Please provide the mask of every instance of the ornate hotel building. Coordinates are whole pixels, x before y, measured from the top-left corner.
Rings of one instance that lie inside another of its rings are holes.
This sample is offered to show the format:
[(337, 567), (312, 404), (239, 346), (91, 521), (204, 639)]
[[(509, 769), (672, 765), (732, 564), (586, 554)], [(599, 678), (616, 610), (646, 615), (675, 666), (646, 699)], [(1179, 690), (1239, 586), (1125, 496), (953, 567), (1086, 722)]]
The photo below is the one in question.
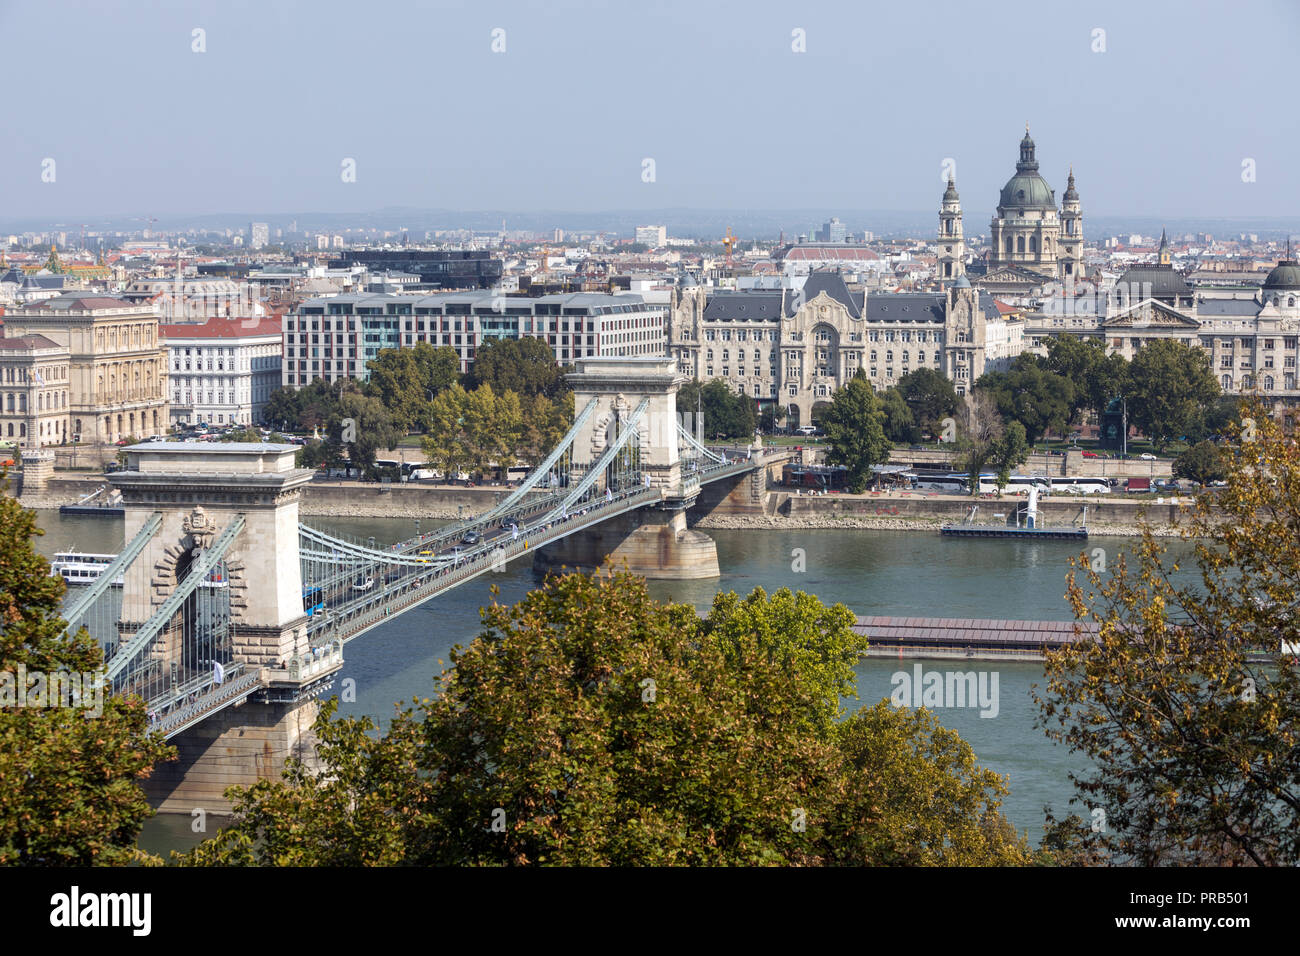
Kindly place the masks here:
[(851, 292), (837, 271), (813, 272), (801, 288), (708, 293), (701, 286), (674, 290), (670, 322), (670, 348), (682, 373), (706, 382), (718, 378), (762, 405), (780, 404), (786, 410), (788, 428), (810, 423), (815, 406), (830, 401), (833, 393), (862, 369), (877, 391), (887, 388), (913, 370), (932, 367), (953, 380), (958, 392), (964, 394), (984, 371), (1005, 367), (1021, 349), (1021, 324), (1003, 319), (990, 295), (975, 290), (963, 276), (944, 292), (903, 294)]

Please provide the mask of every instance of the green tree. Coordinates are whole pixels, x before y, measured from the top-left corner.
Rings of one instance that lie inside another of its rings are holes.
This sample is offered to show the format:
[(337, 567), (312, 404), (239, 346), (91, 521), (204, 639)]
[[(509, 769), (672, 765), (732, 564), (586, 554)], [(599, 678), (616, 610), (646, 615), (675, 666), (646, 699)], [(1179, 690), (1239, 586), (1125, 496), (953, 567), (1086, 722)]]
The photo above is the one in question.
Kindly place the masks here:
[(359, 865), (364, 864), (698, 865), (943, 863), (954, 864), (1024, 863), (1030, 857), (997, 811), (1002, 781), (975, 766), (970, 748), (930, 718), (880, 704), (837, 723), (827, 719), (837, 708), (861, 640), (851, 634), (849, 611), (786, 592), (720, 600), (702, 621), (693, 607), (652, 601), (642, 578), (625, 574), (552, 576), (513, 607), (485, 607), (483, 633), (467, 648), (452, 651), (453, 668), (438, 680), (438, 695), (401, 710), (382, 737), (367, 718), (319, 722), (325, 772), (313, 777), (292, 761), (284, 779), (234, 791), (234, 822), (183, 858), (193, 864)]
[(1048, 355), (1039, 362), (1044, 369), (1068, 379), (1073, 387), (1070, 423), (1080, 422), (1083, 411), (1089, 411), (1100, 417), (1111, 400), (1123, 393), (1127, 374), (1128, 362), (1118, 353), (1108, 355), (1104, 338), (1095, 336), (1080, 337), (1072, 335), (1059, 334), (1049, 337), (1046, 343)]
[(521, 400), (522, 421), (518, 433), (519, 437), (513, 452), (514, 457), (531, 466), (538, 465), (551, 452), (568, 430), (574, 418), (573, 393), (569, 390), (556, 402), (541, 394)]
[(1240, 419), (1240, 399), (1233, 395), (1220, 395), (1218, 398), (1201, 407), (1187, 429), (1186, 436), (1189, 442), (1198, 443), (1207, 439), (1228, 435), (1234, 431), (1234, 424)]
[(1227, 478), (1227, 468), (1217, 446), (1212, 441), (1204, 440), (1189, 448), (1176, 458), (1173, 464), (1173, 473), (1175, 477), (1196, 481), (1202, 488), (1211, 482), (1222, 481)]
[(0, 865), (115, 865), (146, 859), (134, 846), (142, 823), (153, 814), (137, 782), (159, 761), (175, 755), (158, 734), (148, 732), (144, 705), (139, 698), (104, 695), (101, 715), (92, 718), (81, 708), (15, 706), (19, 666), (34, 674), (102, 672), (102, 655), (97, 643), (84, 628), (68, 637), (59, 614), (65, 584), (31, 545), (37, 530), (33, 512), (22, 508), (15, 498), (0, 494), (0, 675), (0, 786)]
[(1254, 426), (1240, 443), (1226, 448), (1228, 486), (1219, 494), (1202, 493), (1179, 530), (1194, 545), (1197, 574), (1182, 577), (1147, 523), (1130, 560), (1122, 554), (1104, 573), (1093, 569), (1084, 554), (1069, 577), (1067, 595), (1077, 617), (1097, 624), (1096, 639), (1079, 641), (1047, 655), (1047, 685), (1039, 700), (1041, 724), (1050, 737), (1089, 759), (1088, 771), (1071, 774), (1078, 801), (1094, 815), (1104, 813), (1105, 827), (1083, 835), (1091, 850), (1141, 865), (1295, 865), (1300, 859), (1300, 671), (1293, 648), (1300, 644), (1297, 583), (1300, 579), (1300, 447), (1257, 404), (1247, 411)]
[(873, 476), (871, 466), (888, 460), (891, 448), (883, 430), (882, 415), (877, 398), (862, 369), (859, 369), (855, 376), (842, 388), (836, 392), (832, 401), (821, 417), (830, 447), (827, 457), (828, 462), (846, 466), (848, 470), (848, 488), (853, 493), (862, 493)]
[(417, 366), (411, 349), (396, 348), (381, 350), (367, 365), (369, 376), (364, 392), (378, 399), (392, 420), (394, 427), (403, 433), (411, 432), (421, 419), (426, 403), (426, 396), (421, 387)]
[(1073, 413), (1074, 388), (1068, 379), (1040, 367), (1034, 356), (1024, 353), (1016, 358), (1007, 372), (986, 372), (975, 384), (993, 398), (1004, 421), (1018, 421), (1024, 426), (1028, 442), (1036, 442), (1049, 430), (1064, 431)]
[(936, 369), (920, 368), (902, 377), (898, 382), (897, 389), (911, 410), (914, 422), (925, 434), (938, 435), (942, 430), (942, 423), (945, 418), (958, 418), (961, 402), (951, 381)]
[(751, 439), (757, 427), (757, 413), (753, 399), (734, 392), (724, 380), (715, 379), (703, 384), (696, 380), (682, 386), (677, 397), (677, 407), (680, 412), (694, 415), (699, 411), (703, 418), (703, 433), (706, 439)]
[(990, 460), (997, 473), (997, 484), (1000, 493), (1007, 486), (1013, 469), (1028, 460), (1029, 448), (1024, 427), (1020, 422), (1012, 422), (1004, 427), (1001, 437), (994, 441)]
[(476, 352), (471, 373), (466, 383), (467, 387), (472, 388), (488, 385), (499, 395), (512, 390), (524, 398), (542, 394), (550, 398), (557, 398), (566, 388), (563, 376), (567, 370), (557, 365), (552, 348), (540, 338), (527, 337), (518, 339), (508, 338), (489, 338), (480, 345)]
[(1127, 396), (1130, 422), (1140, 429), (1161, 450), (1194, 427), (1203, 407), (1220, 395), (1220, 388), (1211, 371), (1209, 355), (1203, 349), (1170, 339), (1156, 339), (1141, 347), (1130, 364)]
[(379, 449), (395, 450), (402, 434), (394, 424), (385, 407), (376, 397), (356, 391), (354, 383), (351, 390), (344, 390), (327, 424), (329, 442), (346, 449), (349, 461), (360, 467), (367, 468), (372, 465)]
[(912, 411), (899, 388), (888, 388), (878, 396), (882, 415), (883, 426), (886, 437), (892, 442), (909, 444), (920, 440), (921, 430), (915, 423)]

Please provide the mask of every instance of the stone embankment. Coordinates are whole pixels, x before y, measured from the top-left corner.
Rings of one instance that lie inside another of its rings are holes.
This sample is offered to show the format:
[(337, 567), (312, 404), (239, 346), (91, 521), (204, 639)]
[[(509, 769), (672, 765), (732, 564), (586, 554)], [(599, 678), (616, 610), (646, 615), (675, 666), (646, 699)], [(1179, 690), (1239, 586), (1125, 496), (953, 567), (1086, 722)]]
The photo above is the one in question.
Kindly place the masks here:
[[(973, 504), (978, 506), (974, 521), (983, 524), (1009, 523), (1024, 499), (1014, 497), (974, 499), (964, 496), (907, 494), (851, 495), (810, 495), (771, 491), (765, 514), (712, 514), (703, 516), (693, 525), (700, 529), (830, 529), (863, 528), (932, 533), (943, 525), (964, 521)], [(1193, 499), (1186, 496), (1179, 498), (1126, 499), (1107, 496), (1103, 498), (1040, 498), (1040, 519), (1047, 527), (1075, 527), (1083, 521), (1087, 506), (1086, 526), (1094, 534), (1132, 536), (1140, 534), (1140, 517), (1144, 515), (1157, 535), (1176, 536), (1185, 509), (1191, 506)]]

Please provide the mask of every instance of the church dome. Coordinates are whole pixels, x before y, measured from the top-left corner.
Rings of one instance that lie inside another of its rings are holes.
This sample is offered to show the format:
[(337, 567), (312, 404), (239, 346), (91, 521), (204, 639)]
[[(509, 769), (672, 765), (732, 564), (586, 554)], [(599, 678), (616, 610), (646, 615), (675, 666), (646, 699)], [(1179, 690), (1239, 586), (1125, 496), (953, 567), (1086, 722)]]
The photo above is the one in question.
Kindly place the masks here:
[(1288, 241), (1287, 254), (1270, 272), (1266, 278), (1262, 287), (1266, 290), (1300, 290), (1300, 264), (1297, 260), (1290, 257), (1290, 245)]
[(955, 202), (959, 201), (959, 197), (955, 185), (954, 177), (949, 176), (946, 190), (943, 196), (943, 202)]
[(1020, 145), (1020, 159), (1016, 165), (1016, 174), (1006, 183), (1001, 192), (999, 205), (1003, 208), (1049, 208), (1054, 210), (1056, 206), (1054, 192), (1038, 172), (1038, 164), (1035, 157), (1035, 145), (1026, 128), (1026, 134)]

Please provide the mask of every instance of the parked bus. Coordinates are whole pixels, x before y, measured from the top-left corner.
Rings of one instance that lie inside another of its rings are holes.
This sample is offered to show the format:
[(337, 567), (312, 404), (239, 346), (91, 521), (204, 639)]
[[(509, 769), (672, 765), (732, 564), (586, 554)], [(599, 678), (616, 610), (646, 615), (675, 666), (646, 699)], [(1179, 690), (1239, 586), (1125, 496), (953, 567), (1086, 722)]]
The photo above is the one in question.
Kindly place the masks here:
[(968, 475), (955, 473), (921, 473), (908, 473), (904, 477), (912, 477), (912, 487), (919, 490), (929, 490), (955, 494), (966, 494), (969, 488)]
[(1095, 477), (1066, 476), (1068, 477), (1051, 477), (1051, 489), (1053, 493), (1080, 494), (1110, 494), (1110, 483), (1105, 477)]
[[(1051, 489), (1051, 479), (1044, 476), (1034, 476), (1010, 475), (1004, 493), (1027, 495), (1031, 488), (1037, 488), (1040, 494), (1048, 494)], [(997, 474), (981, 474), (979, 480), (979, 492), (983, 494), (998, 492)]]
[(787, 487), (808, 488), (819, 490), (844, 490), (847, 486), (847, 466), (824, 466), (788, 464), (783, 467), (782, 476), (782, 484)]

